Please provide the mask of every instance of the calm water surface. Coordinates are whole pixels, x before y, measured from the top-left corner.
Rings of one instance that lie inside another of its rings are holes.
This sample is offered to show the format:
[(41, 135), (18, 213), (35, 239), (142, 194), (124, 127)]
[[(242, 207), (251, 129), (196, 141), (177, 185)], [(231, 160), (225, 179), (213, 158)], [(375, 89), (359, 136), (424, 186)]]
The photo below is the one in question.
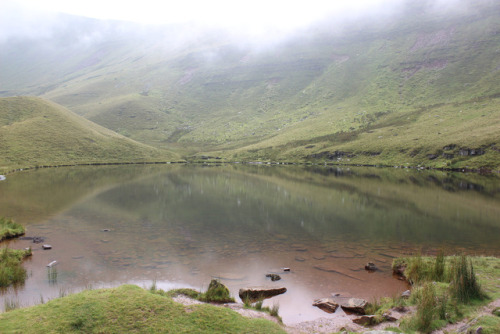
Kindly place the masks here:
[[(395, 295), (408, 288), (391, 274), (392, 257), (420, 252), (432, 254), (443, 248), (448, 253), (464, 252), (500, 256), (500, 181), (498, 175), (456, 174), (437, 172), (394, 169), (278, 166), (218, 166), (166, 165), (161, 166), (119, 166), (46, 169), (17, 173), (0, 182), (0, 216), (11, 217), (27, 226), (27, 236), (42, 236), (54, 249), (45, 251), (29, 240), (15, 240), (8, 244), (11, 248), (33, 247), (33, 257), (24, 262), (30, 276), (23, 286), (8, 289), (0, 293), (0, 308), (8, 300), (17, 300), (23, 305), (36, 304), (69, 292), (76, 292), (90, 286), (96, 288), (132, 283), (148, 288), (154, 280), (160, 288), (191, 287), (204, 290), (212, 277), (219, 277), (237, 298), (239, 288), (250, 286), (285, 286), (289, 292), (265, 301), (265, 305), (279, 304), (285, 324), (333, 316), (311, 306), (313, 300), (337, 293), (369, 299)], [(281, 272), (283, 267), (291, 267), (291, 272), (282, 274), (282, 281), (272, 282), (264, 276), (272, 272)], [(362, 269), (368, 261), (375, 263), (380, 270), (372, 274)], [(59, 262), (52, 272), (45, 266), (52, 261)]]

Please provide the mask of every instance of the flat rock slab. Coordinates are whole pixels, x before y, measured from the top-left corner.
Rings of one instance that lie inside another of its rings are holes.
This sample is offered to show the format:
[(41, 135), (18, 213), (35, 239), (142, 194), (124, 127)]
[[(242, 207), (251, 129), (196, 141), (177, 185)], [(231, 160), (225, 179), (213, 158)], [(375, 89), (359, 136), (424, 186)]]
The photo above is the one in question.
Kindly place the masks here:
[(247, 288), (243, 288), (239, 290), (239, 297), (243, 300), (249, 299), (251, 302), (255, 301), (270, 298), (284, 293), (288, 290), (284, 287), (251, 287)]
[(329, 298), (323, 298), (321, 299), (316, 300), (313, 302), (313, 306), (315, 306), (328, 313), (334, 313), (337, 309), (339, 305), (336, 302)]
[(358, 298), (351, 298), (346, 301), (341, 303), (340, 305), (344, 311), (346, 311), (361, 314), (365, 314), (365, 309), (368, 303), (366, 300)]

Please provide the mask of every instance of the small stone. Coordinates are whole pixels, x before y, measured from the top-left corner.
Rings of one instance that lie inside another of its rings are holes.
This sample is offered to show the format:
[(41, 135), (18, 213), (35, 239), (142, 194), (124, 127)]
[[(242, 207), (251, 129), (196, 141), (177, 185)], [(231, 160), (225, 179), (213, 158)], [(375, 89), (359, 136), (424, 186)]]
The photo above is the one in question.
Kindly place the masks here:
[(361, 314), (365, 314), (365, 309), (368, 303), (366, 300), (358, 298), (351, 298), (346, 302), (341, 304), (342, 309), (349, 312), (357, 313)]
[(395, 309), (391, 309), (384, 313), (383, 316), (386, 321), (393, 322), (400, 320), (404, 314), (404, 312), (397, 312), (399, 311)]
[(334, 313), (337, 309), (339, 305), (329, 298), (324, 298), (316, 300), (313, 302), (313, 306), (315, 306), (328, 313)]
[(475, 334), (482, 334), (483, 330), (484, 329), (480, 326), (476, 329)]
[(52, 246), (48, 244), (45, 244), (41, 247), (45, 250), (53, 249), (52, 248)]
[(365, 265), (364, 269), (370, 272), (376, 271), (378, 269), (374, 263), (373, 262), (369, 262)]
[(332, 293), (330, 294), (334, 297), (339, 297), (340, 295), (340, 293)]
[(47, 265), (47, 267), (51, 267), (57, 264), (57, 261), (53, 261)]
[(373, 315), (362, 315), (362, 316), (352, 319), (353, 322), (359, 325), (364, 326), (369, 326), (375, 324), (375, 316)]
[(500, 317), (500, 307), (498, 307), (496, 308), (492, 311), (493, 316), (494, 315)]
[(283, 271), (286, 272), (290, 272), (290, 268), (285, 267), (284, 269), (283, 267)]
[(103, 229), (102, 228), (101, 232), (110, 232), (111, 230), (107, 228)]
[(401, 297), (406, 299), (410, 297), (411, 295), (411, 291), (409, 290), (404, 291), (401, 295)]

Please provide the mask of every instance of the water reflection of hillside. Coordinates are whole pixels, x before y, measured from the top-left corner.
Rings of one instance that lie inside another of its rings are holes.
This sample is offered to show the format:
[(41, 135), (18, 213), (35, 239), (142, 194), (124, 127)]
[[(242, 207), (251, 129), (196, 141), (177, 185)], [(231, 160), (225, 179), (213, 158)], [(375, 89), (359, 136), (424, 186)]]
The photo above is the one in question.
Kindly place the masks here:
[[(473, 183), (481, 186), (465, 192), (463, 177), (450, 176), (439, 172), (399, 171), (375, 169), (323, 169), (319, 167), (308, 169), (294, 167), (240, 166), (236, 167), (200, 168), (186, 166), (174, 171), (166, 171), (136, 182), (129, 182), (101, 193), (85, 205), (90, 208), (102, 208), (129, 221), (147, 221), (150, 228), (155, 226), (190, 229), (192, 233), (199, 233), (213, 240), (223, 240), (229, 232), (251, 235), (255, 238), (265, 238), (270, 234), (282, 234), (299, 239), (305, 236), (319, 240), (366, 240), (416, 243), (430, 245), (444, 242), (456, 245), (481, 245), (485, 247), (496, 247), (496, 237), (500, 232), (498, 221), (500, 207), (494, 191), (497, 187), (491, 179), (485, 178), (484, 185), (477, 183), (483, 178), (476, 176)], [(460, 190), (443, 190), (443, 183)]]

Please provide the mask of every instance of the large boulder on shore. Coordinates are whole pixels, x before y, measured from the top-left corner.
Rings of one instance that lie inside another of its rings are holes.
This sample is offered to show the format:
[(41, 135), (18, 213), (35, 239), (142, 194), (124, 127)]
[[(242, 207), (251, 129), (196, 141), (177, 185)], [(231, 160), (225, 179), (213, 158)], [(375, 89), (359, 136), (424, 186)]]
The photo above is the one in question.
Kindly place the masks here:
[(284, 287), (250, 287), (248, 288), (243, 288), (239, 290), (239, 297), (243, 300), (248, 300), (251, 302), (264, 299), (273, 297), (277, 295), (285, 293), (288, 290)]
[(351, 313), (366, 314), (365, 310), (368, 304), (366, 300), (358, 298), (350, 298), (346, 301), (341, 303), (340, 305), (344, 311), (353, 312)]

